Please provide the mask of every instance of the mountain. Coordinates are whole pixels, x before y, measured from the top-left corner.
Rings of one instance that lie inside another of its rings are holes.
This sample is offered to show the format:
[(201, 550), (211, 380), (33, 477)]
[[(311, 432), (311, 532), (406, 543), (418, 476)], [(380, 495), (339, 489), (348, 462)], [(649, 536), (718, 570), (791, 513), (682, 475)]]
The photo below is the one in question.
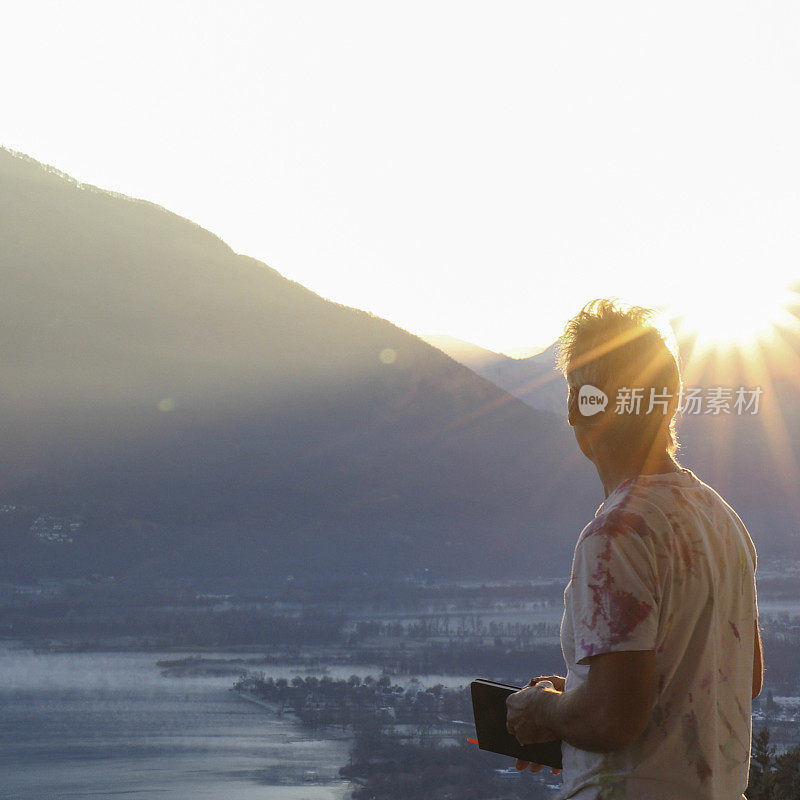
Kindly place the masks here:
[[(538, 575), (566, 573), (576, 534), (601, 499), (598, 482), (562, 419), (527, 406), (412, 334), (368, 313), (329, 302), (254, 259), (238, 255), (213, 234), (155, 205), (87, 186), (17, 153), (0, 150), (0, 365), (3, 374), (0, 431), (0, 577), (88, 570), (136, 577), (311, 573), (320, 575), (351, 571), (404, 573), (427, 568), (437, 574)], [(51, 518), (70, 521), (73, 542), (39, 535)]]
[(539, 353), (525, 358), (512, 358), (504, 354), (493, 352), (454, 337), (440, 335), (424, 337), (427, 341), (493, 383), (532, 407), (551, 412), (565, 418), (566, 414), (564, 378), (555, 368), (556, 347), (555, 343)]
[(425, 341), (476, 372), (480, 374), (479, 370), (484, 367), (503, 360), (511, 360), (508, 356), (487, 349), (453, 336), (433, 334), (419, 336)]

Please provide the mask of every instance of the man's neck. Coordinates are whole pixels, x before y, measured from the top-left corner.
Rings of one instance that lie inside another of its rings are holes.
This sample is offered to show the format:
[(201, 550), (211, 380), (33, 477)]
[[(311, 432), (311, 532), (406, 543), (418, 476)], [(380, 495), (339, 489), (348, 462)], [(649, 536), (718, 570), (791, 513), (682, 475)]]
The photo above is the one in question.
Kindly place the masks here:
[(661, 474), (680, 471), (681, 467), (665, 449), (651, 455), (645, 460), (640, 459), (624, 461), (620, 460), (617, 453), (612, 454), (604, 451), (594, 453), (593, 460), (604, 489), (605, 497), (608, 497), (622, 482), (641, 475)]

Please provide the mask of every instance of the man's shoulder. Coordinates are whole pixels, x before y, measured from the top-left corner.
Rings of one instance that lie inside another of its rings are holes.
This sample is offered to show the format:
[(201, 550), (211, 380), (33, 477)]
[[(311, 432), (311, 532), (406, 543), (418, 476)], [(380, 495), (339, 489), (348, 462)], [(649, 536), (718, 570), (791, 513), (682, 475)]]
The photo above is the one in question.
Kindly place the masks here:
[(592, 520), (588, 523), (579, 536), (576, 546), (576, 559), (580, 553), (589, 558), (609, 558), (613, 552), (642, 554), (646, 552), (652, 553), (658, 547), (656, 543), (663, 535), (658, 523), (654, 523), (647, 509), (628, 504), (620, 505), (615, 504), (605, 508)]
[(582, 535), (595, 535), (603, 533), (630, 533), (643, 537), (651, 536), (667, 525), (663, 498), (659, 498), (650, 487), (640, 485), (631, 481), (612, 494), (597, 511), (594, 518), (586, 527)]
[(684, 534), (706, 536), (710, 529), (726, 528), (732, 533), (733, 541), (737, 541), (749, 552), (754, 566), (756, 561), (756, 550), (746, 526), (731, 505), (715, 489), (687, 469), (673, 476), (643, 476), (627, 482), (609, 497), (583, 531), (579, 540), (588, 536), (609, 535), (615, 538), (624, 533), (655, 539), (670, 540), (680, 531)]
[(655, 522), (664, 521), (672, 514), (678, 513), (682, 509), (702, 507), (707, 509), (715, 506), (729, 514), (740, 526), (745, 527), (738, 515), (729, 503), (712, 487), (688, 469), (684, 469), (677, 473), (672, 473), (661, 475), (641, 475), (622, 484), (598, 509), (595, 515), (596, 521), (600, 522), (604, 519), (617, 519), (622, 515), (636, 515)]
[(623, 505), (614, 505), (604, 509), (592, 519), (584, 529), (582, 536), (588, 536), (606, 533), (625, 533), (629, 532), (641, 536), (647, 536), (652, 534), (652, 524), (648, 521), (649, 511), (647, 507), (635, 504), (627, 504)]

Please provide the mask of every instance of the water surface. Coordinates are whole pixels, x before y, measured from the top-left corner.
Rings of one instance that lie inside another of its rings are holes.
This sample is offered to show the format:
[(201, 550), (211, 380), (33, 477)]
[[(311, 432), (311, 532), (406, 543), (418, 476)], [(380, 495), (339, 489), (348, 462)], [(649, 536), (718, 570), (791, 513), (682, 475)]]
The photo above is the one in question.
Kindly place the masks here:
[(13, 649), (12, 643), (0, 641), (0, 798), (11, 800), (91, 800), (173, 798), (177, 800), (342, 800), (349, 785), (338, 779), (338, 768), (347, 762), (349, 743), (344, 739), (321, 739), (307, 734), (288, 718), (280, 718), (231, 694), (231, 677), (163, 678), (155, 661), (176, 655), (152, 653), (77, 653), (39, 654)]

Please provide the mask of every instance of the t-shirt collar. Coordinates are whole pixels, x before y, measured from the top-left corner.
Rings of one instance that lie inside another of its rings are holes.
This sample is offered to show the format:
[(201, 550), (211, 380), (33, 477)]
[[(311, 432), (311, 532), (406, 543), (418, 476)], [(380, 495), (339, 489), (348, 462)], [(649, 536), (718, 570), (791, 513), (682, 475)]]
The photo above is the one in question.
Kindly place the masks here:
[(662, 473), (638, 475), (627, 479), (619, 484), (600, 505), (594, 514), (596, 518), (603, 508), (613, 501), (615, 502), (630, 489), (632, 485), (636, 483), (650, 486), (655, 485), (670, 485), (687, 487), (696, 481), (696, 477), (692, 471), (686, 468), (682, 468), (678, 471), (673, 471)]

